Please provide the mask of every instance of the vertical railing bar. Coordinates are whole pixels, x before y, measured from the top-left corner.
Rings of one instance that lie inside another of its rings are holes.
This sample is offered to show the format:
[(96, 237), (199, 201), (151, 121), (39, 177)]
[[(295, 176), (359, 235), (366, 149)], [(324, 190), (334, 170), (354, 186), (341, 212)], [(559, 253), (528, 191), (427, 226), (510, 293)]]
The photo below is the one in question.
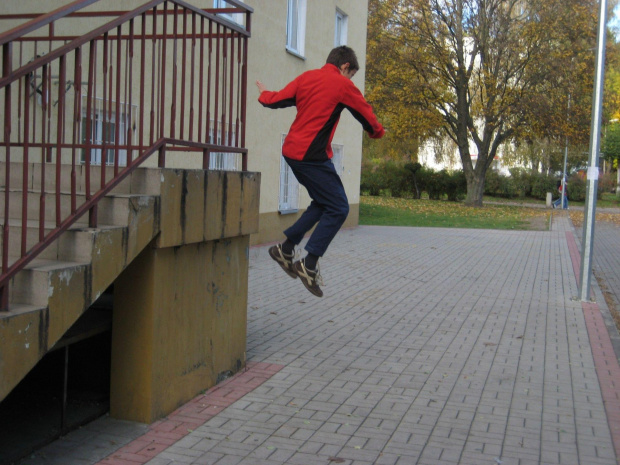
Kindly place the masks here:
[(228, 61), (229, 57), (228, 48), (228, 36), (225, 27), (222, 27), (222, 33), (221, 37), (222, 45), (222, 66), (221, 89), (221, 112), (220, 145), (227, 145), (227, 131), (226, 122), (227, 100), (228, 78)]
[(195, 60), (196, 38), (196, 13), (192, 11), (192, 26), (191, 49), (191, 59), (190, 96), (190, 103), (189, 126), (189, 132), (188, 136), (189, 140), (194, 140), (193, 136), (194, 116), (194, 108), (195, 74)]
[(48, 75), (49, 73), (47, 64), (43, 66), (42, 73), (42, 109), (41, 113), (42, 123), (42, 139), (41, 180), (40, 204), (39, 211), (39, 240), (42, 241), (44, 237), (45, 210), (46, 196), (45, 177), (46, 173), (47, 145), (46, 140), (48, 139), (45, 121), (46, 123), (48, 100)]
[[(21, 98), (17, 98), (18, 106), (17, 129), (17, 141), (21, 140), (21, 126), (22, 106), (22, 102)], [(19, 42), (19, 67), (21, 67), (23, 63), (23, 42)], [(22, 96), (22, 81), (23, 80), (19, 79), (18, 84), (18, 96)]]
[[(141, 39), (140, 74), (140, 83), (145, 83), (145, 65), (146, 43), (146, 13), (142, 13), (142, 30)], [(139, 113), (139, 155), (144, 148), (144, 100), (145, 92), (144, 85), (140, 85), (139, 104), (140, 108)]]
[(160, 55), (156, 51), (157, 47), (156, 36), (157, 8), (154, 8), (152, 20), (152, 44), (151, 75), (151, 96), (150, 119), (150, 139), (149, 143), (153, 146), (155, 135), (155, 106), (156, 102), (155, 95), (156, 83), (156, 78), (159, 74), (156, 70), (156, 57)]
[(231, 30), (231, 36), (230, 59), (230, 77), (229, 102), (228, 141), (228, 145), (232, 146), (233, 119), (234, 97), (234, 80), (235, 76), (234, 69), (234, 64), (235, 36), (234, 31)]
[[(164, 138), (164, 113), (166, 82), (165, 76), (167, 43), (166, 37), (167, 35), (167, 8), (168, 2), (164, 0), (163, 13), (163, 35), (160, 59), (161, 62), (160, 67), (160, 80), (159, 85), (160, 93), (159, 110), (158, 110), (160, 118), (159, 123), (159, 138)], [(162, 151), (160, 151), (160, 160), (162, 157)]]
[(80, 45), (75, 51), (75, 63), (74, 86), (75, 90), (74, 105), (73, 138), (73, 142), (71, 160), (71, 213), (74, 214), (77, 208), (76, 201), (77, 190), (76, 183), (76, 145), (81, 142), (79, 130), (81, 123), (81, 96), (82, 52), (82, 48)]
[(242, 73), (242, 49), (243, 41), (241, 36), (239, 33), (237, 42), (238, 46), (237, 59), (237, 68), (236, 89), (237, 93), (236, 98), (235, 121), (235, 137), (234, 146), (239, 148), (239, 134), (240, 126), (239, 128), (241, 101)]
[[(33, 141), (36, 141), (36, 137), (37, 133), (36, 134), (37, 123), (36, 125), (37, 109), (36, 101), (37, 97), (37, 76), (36, 71), (32, 73), (32, 92), (33, 102), (32, 133), (32, 137)], [(35, 42), (34, 47), (34, 55), (36, 58), (37, 54), (38, 42)], [(30, 89), (27, 89), (27, 92), (30, 93)]]
[(59, 226), (62, 221), (61, 202), (61, 188), (62, 144), (65, 121), (64, 111), (65, 107), (66, 81), (66, 55), (61, 55), (59, 58), (59, 82), (58, 95), (57, 118), (56, 153), (56, 180), (55, 178), (56, 187), (55, 191), (56, 217), (56, 226)]
[(211, 80), (212, 72), (211, 74), (212, 62), (212, 36), (213, 24), (211, 20), (209, 20), (208, 52), (207, 77), (207, 94), (206, 117), (206, 129), (205, 142), (209, 143), (213, 142), (210, 137), (211, 137), (211, 94)]
[[(204, 17), (201, 16), (200, 19), (201, 23), (200, 46), (200, 63), (199, 82), (198, 87), (199, 91), (198, 114), (198, 142), (202, 142), (202, 130), (203, 98), (204, 76), (204, 41), (205, 43), (204, 34)], [(207, 139), (208, 141), (208, 134)]]
[[(243, 41), (243, 67), (241, 89), (241, 147), (246, 148), (245, 133), (246, 133), (247, 89), (247, 74), (248, 52), (248, 40), (247, 36), (244, 36)], [(242, 171), (247, 171), (248, 167), (247, 152), (242, 153)], [(249, 32), (250, 14), (248, 13), (246, 17), (246, 26)]]
[(179, 138), (184, 139), (185, 106), (185, 96), (186, 74), (187, 64), (186, 66), (187, 50), (187, 9), (183, 9), (183, 31), (182, 35), (183, 41), (182, 53), (182, 57), (181, 88), (181, 107), (179, 117), (180, 115), (180, 123)]
[(29, 97), (30, 81), (32, 77), (32, 73), (25, 76), (24, 91), (24, 128), (23, 151), (22, 185), (23, 191), (27, 194), (23, 196), (22, 208), (22, 231), (20, 256), (25, 256), (27, 249), (27, 243), (28, 197), (29, 185), (28, 187), (29, 169), (30, 121), (30, 108)]
[[(10, 200), (10, 159), (11, 105), (11, 86), (10, 84), (5, 87), (4, 114), (5, 112), (3, 133), (5, 148), (5, 164), (6, 162), (5, 175), (4, 212), (2, 252), (2, 270), (4, 274), (8, 270), (9, 247), (9, 222)], [(7, 76), (11, 74), (12, 70), (12, 61), (13, 43), (9, 42), (3, 45), (3, 56), (2, 75)], [(2, 310), (8, 310), (9, 302), (9, 290), (7, 284), (0, 289), (1, 294), (0, 303)], [(24, 194), (28, 193), (25, 189)]]
[(219, 82), (220, 78), (219, 73), (220, 49), (219, 45), (220, 33), (220, 27), (219, 22), (216, 26), (216, 58), (215, 81), (215, 99), (213, 115), (214, 115), (213, 134), (213, 143), (218, 144), (218, 115), (219, 93)]
[(116, 68), (116, 73), (115, 114), (114, 137), (114, 165), (113, 169), (114, 177), (118, 176), (119, 152), (120, 126), (120, 110), (121, 104), (120, 97), (122, 65), (122, 55), (121, 26), (118, 26), (117, 31), (117, 45)]
[[(175, 139), (176, 112), (177, 108), (176, 102), (177, 92), (178, 57), (177, 56), (178, 34), (178, 5), (174, 4), (173, 23), (173, 47), (172, 70), (173, 75), (172, 78), (172, 89), (170, 115), (170, 137)], [(165, 88), (165, 83), (163, 85)]]
[[(156, 119), (156, 127), (155, 138), (159, 138), (161, 133), (161, 129), (160, 124), (162, 116), (161, 117), (162, 110), (161, 106), (162, 94), (162, 88), (161, 84), (162, 78), (162, 62), (163, 40), (157, 42), (157, 48), (158, 52), (157, 59), (157, 100), (155, 103), (157, 104)], [(155, 130), (155, 127), (152, 129)]]
[[(87, 202), (91, 197), (90, 175), (90, 171), (92, 151), (92, 139), (93, 133), (92, 129), (93, 119), (93, 90), (95, 82), (96, 50), (97, 50), (96, 41), (94, 40), (90, 41), (89, 57), (89, 66), (87, 87), (86, 118), (85, 151), (84, 161), (85, 165), (85, 198)], [(94, 222), (93, 218), (94, 214), (92, 208), (89, 212), (89, 226)]]
[(134, 21), (132, 17), (129, 24), (130, 31), (129, 34), (129, 39), (126, 45), (125, 76), (125, 92), (124, 103), (125, 109), (123, 118), (126, 126), (125, 131), (126, 159), (127, 165), (130, 165), (133, 157), (133, 125), (134, 127), (132, 106), (133, 104), (133, 53), (134, 31)]
[[(49, 67), (47, 87), (49, 95), (46, 95), (47, 103), (47, 132), (48, 138), (51, 138), (51, 115), (52, 109), (50, 104), (52, 84), (51, 80), (52, 70), (52, 64), (50, 61)], [(52, 39), (54, 32), (54, 24), (53, 22), (49, 24), (49, 35), (50, 39), (48, 42), (48, 53), (51, 53), (52, 49)], [(47, 149), (47, 162), (52, 162), (51, 153), (51, 145), (49, 145)]]
[[(102, 100), (101, 131), (100, 140), (94, 140), (100, 147), (100, 189), (104, 186), (106, 182), (107, 146), (109, 135), (108, 136), (111, 102), (112, 84), (110, 57), (111, 52), (109, 44), (109, 33), (105, 32), (103, 42), (103, 81), (102, 85), (103, 91)], [(93, 121), (95, 124), (95, 133), (97, 129), (97, 101), (95, 96), (95, 107), (93, 117)]]

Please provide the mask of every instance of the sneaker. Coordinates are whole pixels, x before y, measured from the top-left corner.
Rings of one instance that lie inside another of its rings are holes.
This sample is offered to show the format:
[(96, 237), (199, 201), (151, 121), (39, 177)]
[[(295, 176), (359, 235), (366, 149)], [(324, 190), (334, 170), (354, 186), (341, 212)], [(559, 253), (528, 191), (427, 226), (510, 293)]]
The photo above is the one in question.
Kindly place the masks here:
[(300, 278), (305, 287), (315, 296), (322, 297), (324, 292), (320, 289), (319, 284), (323, 286), (323, 282), (320, 273), (318, 265), (316, 270), (311, 270), (306, 267), (303, 259), (292, 264), (295, 271)]
[(284, 253), (282, 250), (281, 244), (270, 247), (268, 252), (272, 259), (276, 261), (287, 274), (289, 277), (296, 279), (298, 276), (293, 266), (294, 254), (289, 255)]

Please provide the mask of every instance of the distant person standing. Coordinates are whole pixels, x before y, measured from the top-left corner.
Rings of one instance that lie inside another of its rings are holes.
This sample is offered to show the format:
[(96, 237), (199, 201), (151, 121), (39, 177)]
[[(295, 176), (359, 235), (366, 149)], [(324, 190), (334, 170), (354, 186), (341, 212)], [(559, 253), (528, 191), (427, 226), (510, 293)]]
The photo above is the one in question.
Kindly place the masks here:
[[(313, 201), (293, 226), (284, 231), (286, 241), (269, 249), (270, 255), (292, 279), (299, 277), (309, 291), (319, 297), (323, 296), (318, 262), (345, 221), (349, 211), (349, 204), (342, 182), (333, 165), (331, 143), (342, 111), (347, 108), (372, 138), (381, 138), (385, 131), (361, 93), (351, 80), (360, 68), (355, 52), (347, 46), (338, 46), (331, 51), (323, 67), (303, 73), (279, 91), (269, 91), (261, 81), (255, 81), (260, 93), (259, 102), (265, 107), (275, 109), (297, 106), (297, 114), (284, 141), (282, 153), (296, 178), (307, 190)], [(295, 248), (314, 225), (317, 225), (305, 247), (308, 255), (295, 263)]]
[(553, 208), (558, 208), (561, 204), (563, 209), (568, 209), (568, 184), (565, 179), (564, 184), (560, 179), (557, 183), (557, 188), (559, 193), (559, 197), (553, 204)]

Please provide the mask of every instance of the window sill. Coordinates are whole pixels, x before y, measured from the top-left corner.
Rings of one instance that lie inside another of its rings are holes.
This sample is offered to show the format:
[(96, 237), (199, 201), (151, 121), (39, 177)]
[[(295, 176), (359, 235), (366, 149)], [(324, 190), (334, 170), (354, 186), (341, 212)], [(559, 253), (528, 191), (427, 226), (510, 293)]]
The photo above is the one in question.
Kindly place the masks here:
[(280, 210), (277, 212), (281, 215), (293, 214), (298, 213), (299, 210), (297, 209), (290, 209), (286, 210)]
[(304, 56), (300, 54), (296, 51), (287, 47), (286, 48), (286, 52), (300, 59), (305, 61), (306, 60), (305, 56)]

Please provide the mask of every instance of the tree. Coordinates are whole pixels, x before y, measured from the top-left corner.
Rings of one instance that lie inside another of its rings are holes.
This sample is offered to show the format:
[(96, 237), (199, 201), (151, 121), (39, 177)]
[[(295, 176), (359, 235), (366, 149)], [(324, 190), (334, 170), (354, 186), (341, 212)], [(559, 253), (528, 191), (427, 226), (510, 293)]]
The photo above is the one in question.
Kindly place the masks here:
[[(380, 146), (388, 158), (415, 162), (420, 145), (430, 136), (435, 135), (441, 126), (441, 118), (434, 109), (424, 105), (424, 100), (420, 94), (423, 90), (415, 70), (399, 62), (396, 57), (402, 53), (406, 53), (402, 43), (389, 31), (385, 31), (385, 25), (391, 21), (389, 4), (379, 0), (370, 0), (369, 9), (367, 50), (366, 81), (366, 97), (380, 114), (382, 122), (386, 128), (386, 134)], [(373, 140), (367, 140), (365, 146), (367, 152), (373, 152)], [(399, 47), (399, 51), (392, 50), (395, 46)]]
[(606, 128), (601, 150), (604, 158), (610, 162), (617, 171), (617, 180), (616, 193), (620, 192), (620, 171), (619, 167), (620, 163), (620, 123), (614, 122)]
[[(390, 65), (381, 77), (385, 82), (382, 86), (411, 94), (408, 103), (425, 110), (429, 116), (440, 119), (442, 129), (457, 145), (467, 182), (467, 205), (481, 206), (485, 176), (502, 144), (522, 134), (523, 128), (532, 123), (544, 91), (561, 87), (561, 75), (549, 73), (551, 56), (562, 62), (551, 63), (560, 70), (570, 65), (570, 54), (558, 52), (567, 50), (565, 37), (567, 24), (573, 30), (581, 30), (584, 44), (589, 44), (595, 30), (595, 4), (592, 0), (370, 0), (372, 21), (379, 21), (381, 33), (382, 62)], [(575, 25), (573, 13), (577, 9), (584, 14), (580, 17), (584, 24)], [(372, 97), (378, 88), (370, 83)], [(594, 53), (590, 50), (591, 62), (592, 70)], [(472, 152), (477, 154), (476, 163), (472, 159)]]

